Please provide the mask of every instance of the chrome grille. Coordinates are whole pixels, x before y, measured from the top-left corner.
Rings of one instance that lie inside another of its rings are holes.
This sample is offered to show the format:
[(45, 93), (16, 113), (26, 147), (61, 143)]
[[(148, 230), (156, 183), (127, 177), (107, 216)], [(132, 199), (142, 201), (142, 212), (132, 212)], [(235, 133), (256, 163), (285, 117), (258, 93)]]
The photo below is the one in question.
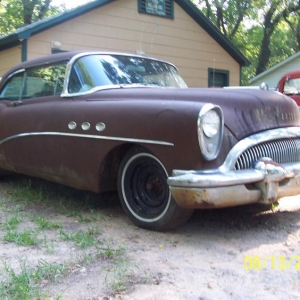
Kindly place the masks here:
[(235, 167), (236, 170), (253, 168), (253, 163), (260, 158), (264, 157), (268, 157), (272, 158), (275, 162), (279, 163), (300, 162), (300, 138), (290, 138), (288, 139), (280, 139), (261, 143), (251, 147), (242, 153), (236, 162)]

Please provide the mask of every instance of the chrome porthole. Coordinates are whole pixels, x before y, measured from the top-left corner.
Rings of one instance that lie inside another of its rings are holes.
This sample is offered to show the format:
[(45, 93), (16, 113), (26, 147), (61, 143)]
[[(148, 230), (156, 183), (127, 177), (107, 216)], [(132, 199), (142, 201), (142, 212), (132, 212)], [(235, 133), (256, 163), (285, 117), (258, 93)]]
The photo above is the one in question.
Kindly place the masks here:
[(69, 121), (68, 127), (71, 131), (72, 130), (76, 129), (77, 125), (76, 122), (72, 121), (70, 123)]
[(104, 131), (106, 127), (106, 125), (104, 123), (100, 122), (98, 123), (97, 123), (95, 127), (97, 131), (100, 131), (98, 132), (103, 131)]
[(81, 127), (84, 131), (89, 130), (91, 126), (89, 122), (83, 122), (81, 125)]

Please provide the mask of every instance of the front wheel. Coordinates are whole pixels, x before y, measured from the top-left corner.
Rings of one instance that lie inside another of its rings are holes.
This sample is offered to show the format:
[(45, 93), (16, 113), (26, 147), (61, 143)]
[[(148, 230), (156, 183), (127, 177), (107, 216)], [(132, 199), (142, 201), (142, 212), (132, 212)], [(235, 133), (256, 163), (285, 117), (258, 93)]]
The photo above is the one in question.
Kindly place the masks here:
[(162, 163), (153, 155), (141, 147), (134, 147), (127, 153), (121, 163), (118, 176), (118, 191), (122, 206), (129, 217), (137, 226), (152, 230), (167, 230), (180, 225), (187, 221), (192, 214), (193, 210), (179, 207), (171, 195), (167, 182), (167, 172)]

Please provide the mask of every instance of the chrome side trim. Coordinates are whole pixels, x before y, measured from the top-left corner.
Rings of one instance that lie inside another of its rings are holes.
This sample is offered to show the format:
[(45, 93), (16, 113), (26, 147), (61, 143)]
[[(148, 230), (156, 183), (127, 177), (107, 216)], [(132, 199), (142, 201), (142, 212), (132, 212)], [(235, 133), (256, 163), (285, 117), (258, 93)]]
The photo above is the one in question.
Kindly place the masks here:
[(79, 134), (68, 133), (58, 132), (32, 132), (28, 133), (23, 133), (11, 136), (0, 141), (0, 145), (1, 145), (9, 141), (20, 138), (32, 136), (57, 136), (76, 137), (93, 139), (106, 140), (129, 142), (140, 143), (151, 144), (169, 146), (174, 146), (174, 144), (169, 142), (164, 141), (152, 140), (141, 139), (129, 138), (116, 137), (108, 136), (93, 135)]
[(230, 151), (227, 156), (224, 162), (219, 169), (222, 172), (226, 172), (230, 170), (234, 170), (235, 166), (237, 160), (244, 151), (251, 147), (264, 142), (286, 138), (291, 138), (300, 137), (300, 127), (287, 127), (285, 128), (281, 128), (269, 130), (255, 134), (245, 138), (237, 143)]
[(18, 70), (17, 70), (7, 76), (6, 80), (4, 82), (8, 81), (11, 77), (19, 73), (25, 72), (25, 69), (23, 68)]
[[(81, 96), (89, 94), (92, 94), (99, 91), (113, 89), (121, 89), (128, 88), (126, 89), (133, 88), (158, 88), (162, 89), (173, 88), (171, 87), (163, 87), (151, 85), (141, 84), (131, 84), (123, 85), (118, 84), (114, 85), (107, 85), (99, 86), (95, 87), (83, 92), (71, 93), (68, 92), (66, 88), (60, 96), (63, 98), (68, 98), (77, 96)], [(92, 100), (86, 100), (89, 101), (94, 101)]]

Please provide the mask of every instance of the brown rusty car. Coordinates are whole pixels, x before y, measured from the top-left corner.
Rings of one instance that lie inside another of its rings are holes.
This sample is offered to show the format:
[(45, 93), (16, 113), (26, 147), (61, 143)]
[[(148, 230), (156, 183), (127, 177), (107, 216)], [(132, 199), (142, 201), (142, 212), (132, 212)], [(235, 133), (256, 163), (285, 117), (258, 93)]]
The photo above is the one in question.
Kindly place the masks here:
[(211, 89), (187, 88), (174, 65), (167, 62), (134, 55), (96, 52), (66, 52), (22, 63), (3, 76), (0, 87), (0, 168), (42, 178), (71, 186), (75, 188), (98, 192), (117, 190), (123, 207), (130, 219), (138, 226), (154, 230), (165, 230), (181, 224), (189, 218), (194, 209), (226, 207), (254, 203), (272, 204), (284, 196), (300, 194), (300, 124), (299, 111), (296, 103), (285, 96), (275, 92), (249, 89)]

